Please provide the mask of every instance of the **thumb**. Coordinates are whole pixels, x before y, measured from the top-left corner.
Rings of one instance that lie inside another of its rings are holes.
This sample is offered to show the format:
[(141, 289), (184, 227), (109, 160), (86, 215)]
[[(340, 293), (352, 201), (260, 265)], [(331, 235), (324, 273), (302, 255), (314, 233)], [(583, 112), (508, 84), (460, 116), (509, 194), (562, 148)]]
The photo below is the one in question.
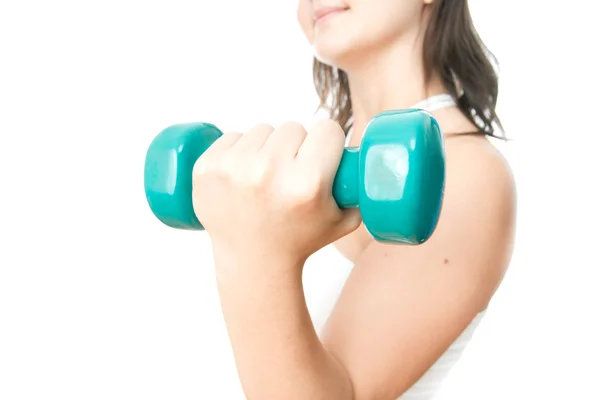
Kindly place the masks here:
[(359, 208), (350, 208), (342, 210), (343, 215), (338, 226), (338, 231), (341, 236), (344, 236), (356, 230), (362, 224), (362, 219)]

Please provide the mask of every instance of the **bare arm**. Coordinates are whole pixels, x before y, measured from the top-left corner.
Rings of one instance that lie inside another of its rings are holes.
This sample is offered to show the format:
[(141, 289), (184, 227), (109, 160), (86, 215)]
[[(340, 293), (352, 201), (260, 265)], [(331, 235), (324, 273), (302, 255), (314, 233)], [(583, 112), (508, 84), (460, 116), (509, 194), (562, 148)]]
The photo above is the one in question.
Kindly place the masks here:
[(458, 139), (448, 146), (448, 178), (443, 210), (435, 234), (426, 244), (417, 247), (371, 244), (360, 257), (328, 322), (320, 342), (310, 319), (303, 295), (300, 266), (294, 258), (273, 257), (268, 254), (237, 258), (229, 252), (215, 249), (215, 259), (220, 271), (219, 286), (223, 310), (241, 381), (248, 399), (394, 399), (408, 389), (445, 350), (489, 300), (503, 276), (511, 251), (514, 214), (514, 191), (512, 177), (498, 156), (484, 148), (476, 141)]
[[(332, 356), (320, 342), (314, 329), (306, 305), (300, 275), (281, 275), (267, 280), (237, 274), (219, 285), (222, 307), (239, 374), (247, 399), (315, 399), (353, 399), (351, 382), (342, 365), (337, 361)], [(226, 260), (226, 256), (217, 261), (224, 264), (233, 263), (259, 262), (257, 260)], [(276, 266), (284, 270), (301, 270), (301, 268), (285, 267), (282, 260), (265, 260), (265, 262), (283, 263)], [(249, 285), (248, 282), (262, 282), (264, 286)]]

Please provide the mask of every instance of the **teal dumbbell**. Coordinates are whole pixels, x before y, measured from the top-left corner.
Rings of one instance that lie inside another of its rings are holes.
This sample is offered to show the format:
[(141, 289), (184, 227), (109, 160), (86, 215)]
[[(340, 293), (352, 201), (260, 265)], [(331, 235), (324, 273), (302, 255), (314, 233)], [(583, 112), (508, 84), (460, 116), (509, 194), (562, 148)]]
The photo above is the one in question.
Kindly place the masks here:
[[(373, 238), (381, 242), (417, 245), (428, 240), (436, 228), (442, 204), (445, 185), (445, 152), (442, 134), (437, 122), (431, 114), (422, 110), (410, 109), (384, 112), (374, 117), (367, 126), (360, 147), (348, 147), (344, 150), (332, 189), (332, 195), (340, 208), (359, 207), (364, 224)], [(146, 198), (154, 215), (167, 226), (179, 229), (200, 230), (204, 229), (194, 212), (192, 202), (192, 174), (195, 161), (223, 134), (216, 126), (206, 123), (189, 123), (170, 126), (161, 132), (152, 142), (148, 149), (145, 162), (144, 178)]]

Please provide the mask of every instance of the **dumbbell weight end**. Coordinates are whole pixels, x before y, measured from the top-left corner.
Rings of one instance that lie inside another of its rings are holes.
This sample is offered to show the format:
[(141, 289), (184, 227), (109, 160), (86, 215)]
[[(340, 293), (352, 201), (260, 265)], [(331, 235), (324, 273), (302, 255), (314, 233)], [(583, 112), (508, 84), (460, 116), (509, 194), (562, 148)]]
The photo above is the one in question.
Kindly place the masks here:
[(192, 202), (192, 176), (194, 164), (204, 151), (209, 147), (223, 134), (216, 126), (206, 123), (188, 123), (170, 126), (158, 134), (148, 148), (145, 163), (144, 180), (146, 199), (154, 215), (163, 223), (171, 228), (190, 230), (205, 230), (195, 214)]

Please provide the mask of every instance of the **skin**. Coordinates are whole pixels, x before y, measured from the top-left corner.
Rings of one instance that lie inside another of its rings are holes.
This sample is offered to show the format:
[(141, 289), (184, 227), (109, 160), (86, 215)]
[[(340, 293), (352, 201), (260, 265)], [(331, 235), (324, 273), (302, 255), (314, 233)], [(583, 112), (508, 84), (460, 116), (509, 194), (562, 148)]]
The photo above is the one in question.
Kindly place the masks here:
[[(446, 136), (447, 186), (439, 224), (431, 239), (422, 246), (386, 245), (374, 242), (361, 223), (358, 210), (340, 210), (331, 196), (331, 188), (344, 146), (345, 134), (335, 121), (324, 119), (309, 129), (291, 121), (276, 128), (262, 123), (245, 133), (227, 132), (201, 156), (194, 168), (193, 197), (195, 211), (211, 238), (221, 304), (242, 385), (247, 399), (329, 399), (352, 400), (394, 399), (410, 388), (486, 306), (503, 278), (512, 253), (516, 208), (515, 183), (507, 162), (483, 136), (456, 136), (475, 129), (455, 107), (434, 112)], [(420, 67), (420, 33), (427, 22), (428, 4), (418, 0), (299, 1), (297, 19), (318, 57), (348, 72), (355, 120), (351, 145), (358, 145), (367, 122), (380, 110), (405, 108), (432, 94), (445, 92), (439, 79), (434, 79), (424, 91)], [(323, 332), (316, 332), (309, 316), (302, 288), (302, 270), (307, 257), (331, 242), (355, 264)], [(311, 15), (314, 10), (331, 4), (350, 8), (315, 24)]]

